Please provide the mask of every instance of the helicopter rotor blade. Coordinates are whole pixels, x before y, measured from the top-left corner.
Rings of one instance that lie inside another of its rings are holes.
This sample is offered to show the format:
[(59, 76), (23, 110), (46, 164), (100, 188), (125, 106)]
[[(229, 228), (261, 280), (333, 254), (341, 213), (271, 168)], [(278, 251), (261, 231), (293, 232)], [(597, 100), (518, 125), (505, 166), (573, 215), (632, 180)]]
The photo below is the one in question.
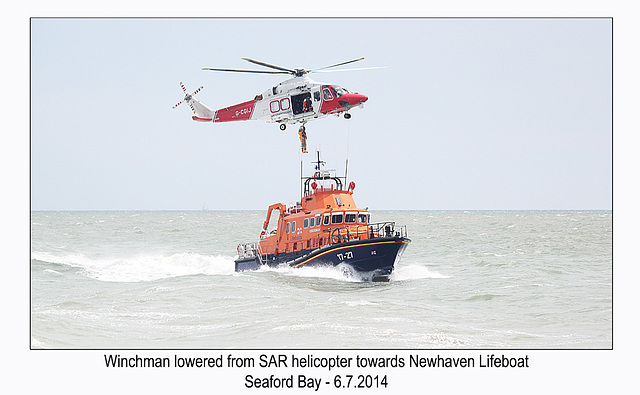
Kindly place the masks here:
[(184, 103), (184, 100), (181, 101), (177, 103), (177, 104), (172, 107), (174, 109), (181, 104)]
[(339, 72), (346, 71), (354, 71), (367, 70), (376, 69), (389, 68), (392, 66), (380, 66), (376, 67), (356, 68), (349, 69), (329, 70), (315, 70), (312, 72), (323, 73)]
[(289, 72), (277, 71), (273, 71), (253, 70), (233, 69), (213, 68), (209, 68), (205, 67), (201, 69), (203, 70), (214, 71), (233, 72), (250, 73), (271, 74), (289, 74)]
[(252, 70), (242, 69), (215, 68), (203, 67), (202, 70), (215, 71), (248, 73), (271, 74), (291, 74), (298, 77), (302, 76), (308, 73), (315, 72), (344, 71), (361, 70), (379, 68), (384, 68), (382, 67), (376, 67), (355, 69), (333, 70), (325, 70), (332, 68), (352, 63), (363, 60), (364, 56), (360, 58), (351, 60), (315, 69), (291, 69), (248, 58), (243, 58), (241, 59), (255, 64), (277, 70), (277, 71)]
[(362, 57), (357, 59), (356, 59), (340, 63), (315, 69), (309, 70), (313, 72), (314, 72), (318, 70), (322, 70), (326, 69), (340, 66), (348, 64), (359, 61), (364, 59), (364, 57)]
[(285, 68), (280, 66), (274, 65), (259, 61), (247, 58), (242, 58), (242, 59), (255, 64), (274, 69), (284, 71), (290, 74), (295, 74), (296, 70)]

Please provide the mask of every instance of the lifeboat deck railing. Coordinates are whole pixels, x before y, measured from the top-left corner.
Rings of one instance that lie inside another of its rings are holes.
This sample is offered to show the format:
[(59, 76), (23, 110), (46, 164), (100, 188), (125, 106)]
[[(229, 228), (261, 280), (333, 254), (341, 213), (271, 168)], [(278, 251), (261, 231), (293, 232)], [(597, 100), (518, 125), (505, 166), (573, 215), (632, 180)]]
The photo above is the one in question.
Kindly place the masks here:
[(336, 244), (358, 239), (370, 239), (388, 237), (398, 237), (407, 238), (407, 230), (406, 225), (396, 226), (395, 222), (389, 221), (387, 222), (383, 222), (367, 224), (349, 225), (330, 229), (330, 237), (329, 239), (331, 244)]
[(258, 258), (261, 264), (265, 264), (266, 256), (262, 251), (260, 244), (261, 243), (255, 242), (251, 243), (243, 243), (238, 245), (237, 250), (239, 258)]

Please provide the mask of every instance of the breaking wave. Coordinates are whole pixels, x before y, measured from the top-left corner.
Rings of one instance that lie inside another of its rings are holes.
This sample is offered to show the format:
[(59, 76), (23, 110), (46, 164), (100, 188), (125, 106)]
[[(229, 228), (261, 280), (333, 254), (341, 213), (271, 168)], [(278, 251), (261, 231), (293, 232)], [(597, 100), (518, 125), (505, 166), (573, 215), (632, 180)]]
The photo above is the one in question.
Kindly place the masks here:
[(31, 258), (39, 261), (80, 268), (89, 277), (97, 280), (111, 282), (131, 282), (152, 281), (167, 278), (195, 275), (229, 275), (234, 273), (233, 257), (204, 255), (193, 253), (179, 253), (167, 256), (159, 255), (141, 255), (118, 258), (91, 258), (81, 254), (56, 255), (44, 252), (33, 252)]
[(450, 278), (450, 276), (443, 275), (437, 272), (429, 270), (426, 266), (413, 265), (403, 266), (397, 267), (394, 271), (391, 276), (391, 281), (400, 281), (417, 280), (431, 278), (438, 278), (442, 279), (446, 278)]

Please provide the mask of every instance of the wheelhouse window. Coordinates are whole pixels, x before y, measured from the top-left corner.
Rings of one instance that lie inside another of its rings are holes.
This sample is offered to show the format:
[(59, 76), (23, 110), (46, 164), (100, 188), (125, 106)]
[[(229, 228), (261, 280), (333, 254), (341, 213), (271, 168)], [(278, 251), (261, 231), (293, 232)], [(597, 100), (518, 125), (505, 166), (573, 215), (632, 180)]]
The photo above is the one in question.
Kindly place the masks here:
[(311, 227), (311, 228), (315, 226), (315, 217), (311, 217), (309, 220), (310, 224), (309, 222), (309, 227)]
[(338, 224), (343, 222), (343, 213), (332, 214), (331, 223), (334, 224)]
[(330, 214), (325, 214), (323, 222), (324, 225), (329, 225), (330, 223)]
[(316, 217), (316, 226), (320, 226), (321, 224), (321, 216), (319, 215), (317, 216)]
[(369, 215), (367, 214), (362, 213), (358, 214), (358, 223), (361, 224), (366, 224), (368, 223)]
[(356, 219), (357, 215), (356, 213), (346, 213), (345, 216), (345, 223), (356, 223)]
[[(304, 227), (305, 229), (309, 227), (309, 218), (305, 218), (304, 221)], [(312, 219), (313, 221), (313, 218)]]
[(291, 227), (291, 231), (292, 233), (296, 231), (296, 221), (292, 221), (291, 224), (292, 224)]
[(286, 233), (289, 234), (290, 232), (290, 225), (292, 225), (288, 222), (287, 221), (286, 228)]
[(336, 202), (338, 206), (341, 206), (342, 205), (340, 197), (335, 197)]

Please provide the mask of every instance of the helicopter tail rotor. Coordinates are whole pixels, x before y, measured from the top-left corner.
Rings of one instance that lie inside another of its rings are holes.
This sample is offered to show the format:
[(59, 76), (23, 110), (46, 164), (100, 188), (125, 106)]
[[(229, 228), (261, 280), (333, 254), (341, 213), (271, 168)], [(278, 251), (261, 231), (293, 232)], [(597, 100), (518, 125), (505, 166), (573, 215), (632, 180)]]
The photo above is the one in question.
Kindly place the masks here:
[(186, 89), (182, 82), (181, 82), (179, 83), (185, 95), (184, 99), (179, 102), (172, 107), (174, 109), (178, 106), (183, 103), (188, 103), (192, 110), (194, 114), (196, 114), (196, 110), (193, 105), (192, 102), (193, 97), (191, 97), (201, 91), (204, 87), (202, 86), (195, 90), (193, 93), (189, 94)]
[(194, 120), (204, 122), (211, 122), (216, 112), (210, 108), (203, 103), (194, 98), (193, 96), (202, 90), (204, 86), (201, 86), (192, 93), (190, 95), (181, 81), (180, 85), (185, 95), (184, 99), (179, 102), (172, 107), (174, 109), (181, 104), (186, 102), (190, 107), (194, 115), (192, 118)]

